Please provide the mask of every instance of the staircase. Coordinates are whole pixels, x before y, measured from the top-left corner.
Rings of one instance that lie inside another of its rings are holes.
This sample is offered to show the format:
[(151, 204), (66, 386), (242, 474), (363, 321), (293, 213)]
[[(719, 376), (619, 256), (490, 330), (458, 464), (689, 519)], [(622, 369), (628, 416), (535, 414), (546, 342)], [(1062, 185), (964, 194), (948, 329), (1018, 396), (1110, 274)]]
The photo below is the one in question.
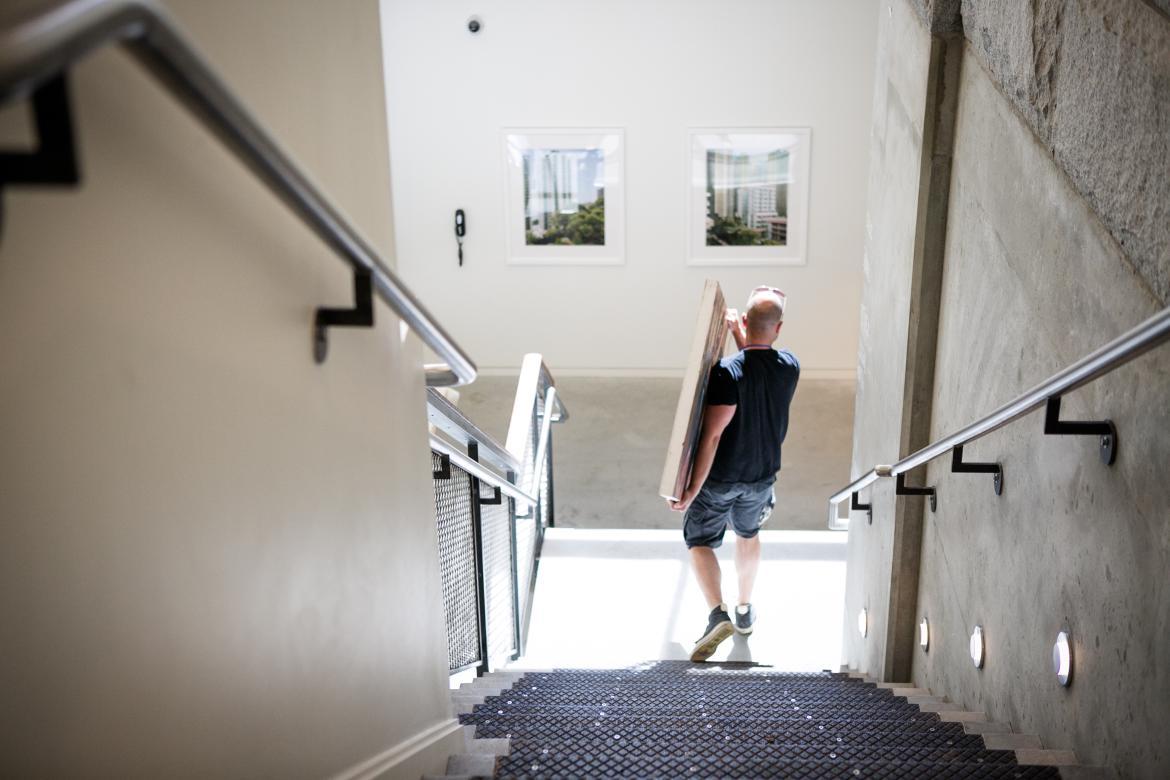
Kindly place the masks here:
[(1036, 737), (1008, 733), (1006, 725), (985, 722), (980, 713), (966, 713), (925, 691), (874, 684), (853, 675), (829, 672), (792, 674), (749, 663), (694, 664), (683, 661), (654, 661), (622, 669), (504, 672), (478, 679), (452, 694), (455, 708), (469, 732), (469, 754), (451, 757), (447, 777), (595, 778), (600, 777), (805, 778), (1029, 778), (1087, 777), (1082, 767), (1056, 767), (1076, 760), (1070, 752), (1041, 750)]

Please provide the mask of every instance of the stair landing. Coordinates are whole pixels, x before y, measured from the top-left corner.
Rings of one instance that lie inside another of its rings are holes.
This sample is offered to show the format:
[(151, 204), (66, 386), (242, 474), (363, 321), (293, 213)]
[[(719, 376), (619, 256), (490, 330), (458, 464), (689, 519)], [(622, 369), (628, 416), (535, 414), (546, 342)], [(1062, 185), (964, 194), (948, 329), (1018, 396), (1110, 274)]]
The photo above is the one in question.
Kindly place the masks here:
[[(611, 668), (632, 665), (648, 659), (683, 660), (705, 627), (708, 609), (690, 571), (688, 554), (680, 530), (603, 530), (556, 528), (546, 531), (526, 655), (512, 668)], [(748, 638), (737, 635), (723, 643), (711, 661), (752, 661), (795, 672), (835, 668), (840, 664), (845, 582), (846, 534), (826, 531), (766, 531), (761, 531), (762, 559), (753, 598), (758, 615), (756, 628)], [(730, 605), (735, 599), (734, 536), (730, 531), (717, 553), (723, 570), (724, 594)]]

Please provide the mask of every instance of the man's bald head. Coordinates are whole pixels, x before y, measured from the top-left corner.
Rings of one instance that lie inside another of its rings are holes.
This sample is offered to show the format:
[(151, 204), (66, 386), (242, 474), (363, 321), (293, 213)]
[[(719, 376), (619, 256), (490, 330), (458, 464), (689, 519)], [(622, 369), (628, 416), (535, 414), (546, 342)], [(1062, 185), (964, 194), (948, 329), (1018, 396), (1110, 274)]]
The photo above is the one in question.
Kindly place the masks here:
[(745, 327), (750, 341), (754, 343), (772, 343), (778, 335), (779, 327), (783, 321), (786, 302), (786, 296), (776, 288), (760, 287), (754, 290), (748, 300), (745, 315)]

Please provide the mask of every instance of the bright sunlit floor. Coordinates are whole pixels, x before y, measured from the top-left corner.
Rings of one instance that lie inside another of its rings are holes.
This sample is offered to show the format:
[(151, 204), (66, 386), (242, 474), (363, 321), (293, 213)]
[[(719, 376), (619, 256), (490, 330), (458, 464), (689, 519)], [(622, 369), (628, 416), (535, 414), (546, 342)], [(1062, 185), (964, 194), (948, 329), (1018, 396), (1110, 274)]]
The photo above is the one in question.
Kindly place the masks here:
[[(680, 530), (605, 530), (548, 528), (540, 563), (526, 654), (511, 666), (525, 668), (580, 667), (621, 667), (649, 660), (686, 659), (695, 641), (705, 630), (708, 609), (691, 572)], [(762, 561), (753, 597), (757, 613), (756, 627), (750, 636), (733, 635), (709, 661), (755, 661), (783, 671), (815, 671), (840, 667), (845, 579), (846, 534), (827, 531), (762, 531)], [(729, 531), (717, 552), (723, 572), (723, 591), (730, 608), (735, 603), (734, 534)]]

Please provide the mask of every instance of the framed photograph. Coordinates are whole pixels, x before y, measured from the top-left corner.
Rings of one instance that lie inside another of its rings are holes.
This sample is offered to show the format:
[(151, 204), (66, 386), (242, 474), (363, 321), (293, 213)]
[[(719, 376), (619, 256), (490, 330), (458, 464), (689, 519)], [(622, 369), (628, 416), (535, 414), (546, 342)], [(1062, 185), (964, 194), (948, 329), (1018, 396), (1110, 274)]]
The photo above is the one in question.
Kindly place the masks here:
[(809, 128), (694, 128), (689, 131), (689, 172), (688, 265), (804, 265), (807, 233), (810, 133)]
[(504, 131), (505, 155), (507, 170), (507, 226), (509, 263), (535, 265), (615, 265), (624, 263), (624, 205), (623, 178), (624, 132), (619, 129), (509, 129)]

